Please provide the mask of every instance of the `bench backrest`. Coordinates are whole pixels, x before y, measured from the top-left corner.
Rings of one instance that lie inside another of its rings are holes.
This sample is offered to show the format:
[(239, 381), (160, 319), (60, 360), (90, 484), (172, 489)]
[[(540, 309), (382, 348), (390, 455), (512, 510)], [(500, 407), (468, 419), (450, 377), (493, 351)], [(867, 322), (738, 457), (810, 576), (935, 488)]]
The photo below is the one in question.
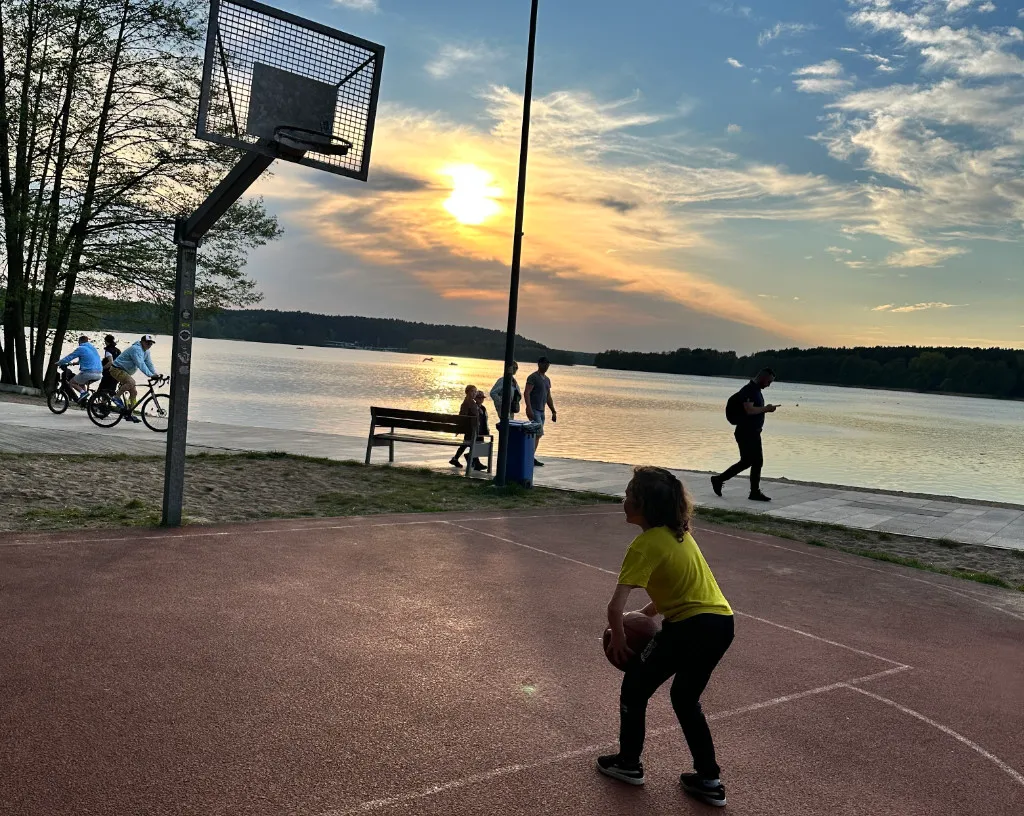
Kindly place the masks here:
[(385, 427), (466, 435), (471, 435), (477, 428), (479, 421), (476, 417), (377, 407), (370, 407), (372, 427)]

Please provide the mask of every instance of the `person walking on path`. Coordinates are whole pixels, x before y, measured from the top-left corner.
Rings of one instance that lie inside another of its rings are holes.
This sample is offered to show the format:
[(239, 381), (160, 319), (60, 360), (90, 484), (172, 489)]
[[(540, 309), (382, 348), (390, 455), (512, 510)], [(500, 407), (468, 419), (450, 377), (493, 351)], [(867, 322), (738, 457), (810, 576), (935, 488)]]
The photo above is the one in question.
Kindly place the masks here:
[(761, 492), (760, 479), (763, 462), (763, 453), (761, 436), (764, 424), (764, 415), (776, 411), (777, 405), (765, 404), (763, 390), (769, 387), (775, 379), (774, 370), (765, 367), (752, 380), (729, 399), (726, 408), (727, 419), (737, 427), (734, 434), (740, 452), (740, 460), (724, 472), (711, 477), (711, 484), (716, 495), (721, 497), (723, 484), (746, 469), (750, 468), (750, 487), (749, 500), (767, 502), (772, 500)]
[[(535, 452), (544, 433), (544, 428), (546, 421), (545, 408), (551, 408), (551, 422), (557, 422), (557, 415), (551, 394), (551, 383), (546, 374), (550, 366), (549, 360), (545, 356), (538, 359), (538, 370), (530, 375), (527, 380), (525, 393), (526, 411), (528, 419), (539, 424), (535, 439)], [(534, 466), (539, 467), (545, 464), (534, 458)]]
[[(630, 544), (622, 563), (615, 589), (607, 608), (608, 625), (611, 630), (610, 649), (616, 664), (626, 665), (620, 692), (619, 753), (597, 758), (598, 772), (631, 785), (644, 785), (645, 777), (641, 758), (645, 741), (645, 722), (648, 703), (658, 688), (672, 677), (670, 699), (693, 759), (695, 772), (680, 774), (680, 785), (687, 794), (708, 805), (723, 807), (727, 802), (713, 740), (700, 700), (714, 671), (734, 640), (734, 614), (689, 529), (693, 505), (683, 485), (675, 475), (661, 468), (638, 467), (626, 490), (623, 507), (627, 522), (641, 528), (641, 534)], [(629, 595), (635, 589), (644, 589), (651, 600), (641, 611), (648, 616), (664, 615), (662, 627), (639, 656), (631, 652), (624, 633), (623, 614)]]

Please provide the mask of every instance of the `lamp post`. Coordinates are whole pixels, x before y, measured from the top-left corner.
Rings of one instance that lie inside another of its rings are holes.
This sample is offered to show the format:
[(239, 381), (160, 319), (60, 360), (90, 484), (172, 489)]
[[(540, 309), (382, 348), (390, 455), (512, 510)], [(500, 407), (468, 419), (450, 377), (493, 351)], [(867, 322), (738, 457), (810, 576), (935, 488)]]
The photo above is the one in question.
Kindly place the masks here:
[(533, 83), (536, 35), (539, 0), (531, 0), (531, 12), (527, 58), (516, 211), (514, 232), (505, 356), (501, 406), (499, 421), (499, 441), (496, 480), (497, 486), (505, 486), (506, 480), (510, 411), (512, 403), (512, 366), (514, 359), (522, 244), (530, 123)]

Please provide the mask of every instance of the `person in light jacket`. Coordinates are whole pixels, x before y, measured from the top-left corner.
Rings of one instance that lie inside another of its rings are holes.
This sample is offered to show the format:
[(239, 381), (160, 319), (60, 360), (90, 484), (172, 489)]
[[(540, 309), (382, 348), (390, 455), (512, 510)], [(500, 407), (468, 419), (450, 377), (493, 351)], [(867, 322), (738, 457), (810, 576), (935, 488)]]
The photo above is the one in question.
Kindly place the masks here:
[[(134, 408), (138, 398), (136, 385), (133, 375), (139, 370), (152, 380), (161, 376), (156, 370), (150, 355), (150, 350), (155, 343), (154, 336), (147, 334), (127, 349), (115, 359), (108, 370), (110, 374), (119, 384), (118, 395), (122, 395), (127, 391), (130, 396), (130, 401), (126, 400), (126, 408), (130, 410)], [(140, 422), (138, 418), (129, 414), (128, 419), (134, 422)]]

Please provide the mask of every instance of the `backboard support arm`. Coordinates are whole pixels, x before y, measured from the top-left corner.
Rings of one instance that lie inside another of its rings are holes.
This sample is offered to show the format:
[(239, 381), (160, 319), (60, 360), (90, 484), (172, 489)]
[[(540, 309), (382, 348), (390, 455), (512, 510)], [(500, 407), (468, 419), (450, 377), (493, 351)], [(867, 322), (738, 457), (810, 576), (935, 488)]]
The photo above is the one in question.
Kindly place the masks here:
[(162, 516), (162, 526), (176, 527), (182, 524), (183, 497), (191, 359), (194, 322), (197, 251), (204, 237), (217, 221), (271, 165), (275, 158), (259, 153), (247, 152), (190, 217), (177, 219), (174, 240), (177, 246), (176, 277), (171, 358), (170, 411), (166, 453)]

